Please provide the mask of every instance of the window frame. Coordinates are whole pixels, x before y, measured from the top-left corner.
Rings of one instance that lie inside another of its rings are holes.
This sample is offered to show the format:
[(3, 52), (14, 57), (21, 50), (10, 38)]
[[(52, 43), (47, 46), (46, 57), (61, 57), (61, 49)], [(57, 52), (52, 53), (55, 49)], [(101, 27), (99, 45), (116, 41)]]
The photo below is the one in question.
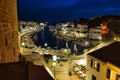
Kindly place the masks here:
[(100, 70), (100, 62), (99, 64), (96, 60), (92, 59), (91, 60), (90, 66), (95, 69), (95, 70), (99, 72)]

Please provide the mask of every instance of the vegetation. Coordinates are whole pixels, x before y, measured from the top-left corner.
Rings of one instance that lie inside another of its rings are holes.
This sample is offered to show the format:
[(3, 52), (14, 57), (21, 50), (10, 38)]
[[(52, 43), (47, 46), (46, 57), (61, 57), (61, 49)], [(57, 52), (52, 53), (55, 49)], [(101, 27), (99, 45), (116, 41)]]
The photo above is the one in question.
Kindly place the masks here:
[(110, 30), (111, 31), (112, 31), (116, 34), (120, 33), (120, 21), (110, 21), (107, 25), (107, 26)]

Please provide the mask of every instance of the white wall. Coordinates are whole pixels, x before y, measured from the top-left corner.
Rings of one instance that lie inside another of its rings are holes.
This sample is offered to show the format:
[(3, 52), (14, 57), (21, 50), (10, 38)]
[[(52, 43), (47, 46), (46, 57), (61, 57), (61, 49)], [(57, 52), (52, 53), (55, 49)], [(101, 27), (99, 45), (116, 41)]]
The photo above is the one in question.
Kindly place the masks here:
[(89, 31), (89, 38), (95, 39), (99, 39), (100, 36), (101, 38), (101, 28), (97, 27), (98, 28), (91, 28)]

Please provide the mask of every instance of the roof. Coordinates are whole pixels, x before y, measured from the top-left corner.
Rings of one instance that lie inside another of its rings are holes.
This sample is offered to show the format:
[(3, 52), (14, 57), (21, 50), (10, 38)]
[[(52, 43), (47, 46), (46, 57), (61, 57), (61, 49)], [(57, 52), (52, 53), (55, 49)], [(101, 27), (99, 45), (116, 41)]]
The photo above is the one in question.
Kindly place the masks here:
[(109, 62), (112, 63), (112, 64), (117, 66), (120, 67), (120, 42), (112, 42), (114, 43), (110, 44), (107, 46), (101, 48), (88, 54), (89, 55), (98, 59), (105, 62)]

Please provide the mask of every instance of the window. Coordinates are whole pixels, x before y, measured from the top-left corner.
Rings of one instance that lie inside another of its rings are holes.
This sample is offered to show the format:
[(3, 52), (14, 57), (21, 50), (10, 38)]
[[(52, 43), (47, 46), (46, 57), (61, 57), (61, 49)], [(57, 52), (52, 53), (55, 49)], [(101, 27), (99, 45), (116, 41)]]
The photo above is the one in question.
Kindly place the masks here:
[(106, 78), (110, 79), (110, 75), (111, 71), (110, 69), (107, 69), (106, 74)]
[(99, 72), (100, 70), (100, 64), (96, 61), (92, 59), (91, 60), (91, 67), (95, 69)]
[(91, 68), (93, 65), (93, 59), (91, 59)]
[(116, 76), (116, 80), (120, 80), (120, 74), (117, 74)]
[(92, 75), (92, 80), (96, 80), (96, 76)]
[(100, 65), (101, 64), (97, 63), (97, 68), (96, 68), (99, 73), (100, 70)]

